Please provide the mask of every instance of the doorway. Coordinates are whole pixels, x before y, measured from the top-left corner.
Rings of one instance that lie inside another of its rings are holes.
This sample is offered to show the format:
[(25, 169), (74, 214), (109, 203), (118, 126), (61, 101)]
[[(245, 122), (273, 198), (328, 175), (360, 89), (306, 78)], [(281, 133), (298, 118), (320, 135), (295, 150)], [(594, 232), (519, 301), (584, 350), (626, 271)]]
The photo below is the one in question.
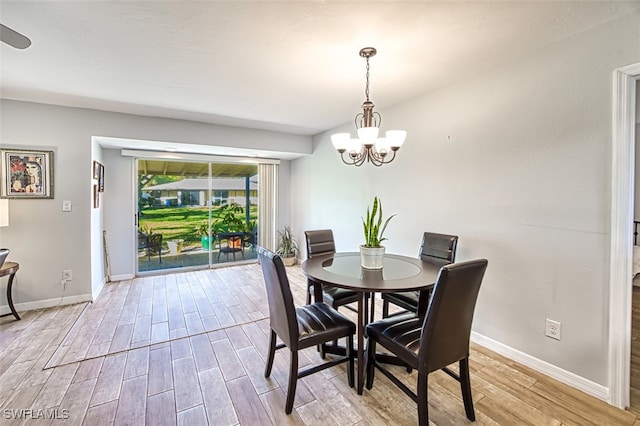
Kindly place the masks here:
[(137, 168), (137, 273), (141, 274), (169, 269), (210, 267), (235, 262), (254, 262), (257, 257), (255, 250), (258, 228), (258, 165), (180, 160), (150, 159), (137, 158), (136, 162)]
[(629, 406), (630, 387), (631, 313), (632, 287), (631, 289), (633, 214), (634, 173), (635, 131), (636, 80), (640, 79), (640, 62), (614, 71), (613, 119), (612, 124), (613, 133), (611, 194), (612, 192), (611, 227), (609, 294), (609, 403), (623, 409)]

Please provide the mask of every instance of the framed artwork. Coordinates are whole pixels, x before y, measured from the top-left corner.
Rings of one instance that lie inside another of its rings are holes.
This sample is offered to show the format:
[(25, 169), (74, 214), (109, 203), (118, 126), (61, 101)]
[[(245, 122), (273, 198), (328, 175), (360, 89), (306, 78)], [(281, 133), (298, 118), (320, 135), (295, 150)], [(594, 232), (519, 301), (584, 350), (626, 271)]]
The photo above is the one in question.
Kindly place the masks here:
[(99, 208), (99, 198), (100, 194), (99, 192), (99, 188), (97, 184), (94, 184), (93, 187), (93, 207), (95, 208)]
[(0, 196), (6, 198), (54, 198), (54, 193), (53, 178), (54, 174), (53, 165), (53, 151), (46, 151), (11, 149), (2, 149), (0, 152), (1, 156), (0, 163), (0, 173), (2, 178), (2, 182), (0, 186)]
[(103, 165), (99, 163), (99, 173), (98, 180), (99, 192), (104, 192), (104, 167)]
[(93, 161), (93, 179), (99, 179), (100, 168), (101, 164), (97, 161)]

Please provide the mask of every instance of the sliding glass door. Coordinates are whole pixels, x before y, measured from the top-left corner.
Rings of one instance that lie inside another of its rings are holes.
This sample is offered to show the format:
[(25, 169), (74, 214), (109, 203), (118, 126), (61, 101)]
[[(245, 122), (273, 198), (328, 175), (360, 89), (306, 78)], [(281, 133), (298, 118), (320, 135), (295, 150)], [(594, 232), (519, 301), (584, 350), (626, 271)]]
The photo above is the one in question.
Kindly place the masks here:
[(137, 264), (139, 273), (178, 268), (194, 268), (234, 262), (251, 261), (256, 259), (255, 248), (258, 236), (258, 164), (208, 162), (138, 158), (137, 163), (137, 241), (138, 245)]

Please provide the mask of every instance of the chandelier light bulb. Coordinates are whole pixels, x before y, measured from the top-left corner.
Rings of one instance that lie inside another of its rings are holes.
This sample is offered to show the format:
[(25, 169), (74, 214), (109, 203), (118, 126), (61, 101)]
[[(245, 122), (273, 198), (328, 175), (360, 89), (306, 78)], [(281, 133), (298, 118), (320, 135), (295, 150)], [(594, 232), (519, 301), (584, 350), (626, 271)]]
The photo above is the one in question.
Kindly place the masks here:
[(364, 127), (357, 129), (358, 137), (362, 142), (362, 144), (366, 146), (370, 146), (374, 144), (376, 139), (378, 138), (379, 131), (379, 127)]
[(399, 149), (403, 144), (406, 138), (407, 131), (402, 130), (389, 130), (384, 134), (389, 142), (389, 145), (393, 148)]
[(388, 139), (383, 137), (384, 138), (378, 138), (375, 143), (375, 149), (380, 155), (384, 156), (388, 154), (391, 150), (391, 146)]
[(331, 135), (332, 145), (333, 143), (334, 148), (340, 152), (344, 152), (349, 144), (350, 138), (351, 140), (351, 135), (348, 133), (339, 133)]

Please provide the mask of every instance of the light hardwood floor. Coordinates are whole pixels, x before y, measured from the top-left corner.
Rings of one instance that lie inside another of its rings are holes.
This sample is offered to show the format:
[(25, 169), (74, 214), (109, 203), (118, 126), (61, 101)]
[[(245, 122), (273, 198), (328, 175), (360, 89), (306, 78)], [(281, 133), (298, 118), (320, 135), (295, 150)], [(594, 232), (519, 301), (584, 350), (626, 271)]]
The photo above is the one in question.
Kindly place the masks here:
[[(166, 275), (107, 284), (97, 302), (86, 306), (82, 304), (21, 313), (23, 320), (14, 322), (10, 317), (0, 319), (0, 424), (173, 425), (239, 424), (372, 425), (409, 425), (418, 422), (415, 405), (382, 375), (377, 373), (373, 389), (360, 396), (346, 384), (345, 364), (304, 378), (299, 382), (293, 413), (288, 417), (283, 412), (288, 370), (288, 354), (278, 350), (271, 379), (263, 377), (269, 327), (261, 272), (258, 264), (219, 269)], [(477, 424), (586, 425), (640, 425), (635, 413), (618, 409), (477, 345), (471, 345), (471, 377)], [(431, 422), (438, 425), (472, 424), (466, 419), (457, 383), (442, 372), (431, 374), (429, 399)], [(304, 303), (306, 282), (298, 266), (287, 269), (297, 304)], [(300, 365), (319, 362), (318, 354), (312, 347), (301, 354)], [(396, 367), (396, 371), (408, 385), (415, 383), (415, 374)], [(45, 419), (56, 415), (65, 419)]]

